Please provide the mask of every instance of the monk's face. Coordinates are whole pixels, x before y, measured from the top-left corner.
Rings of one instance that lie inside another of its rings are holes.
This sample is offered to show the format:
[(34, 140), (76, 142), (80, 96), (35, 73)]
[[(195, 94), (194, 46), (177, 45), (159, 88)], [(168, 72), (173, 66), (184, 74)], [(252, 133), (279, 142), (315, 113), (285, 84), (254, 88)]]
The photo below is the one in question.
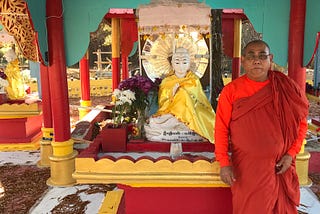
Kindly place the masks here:
[(273, 56), (270, 52), (270, 51), (266, 45), (262, 43), (254, 43), (249, 45), (248, 45), (246, 49), (245, 48), (244, 53), (241, 58), (241, 62), (244, 69), (249, 79), (260, 82), (264, 81), (268, 79), (268, 70), (270, 69)]

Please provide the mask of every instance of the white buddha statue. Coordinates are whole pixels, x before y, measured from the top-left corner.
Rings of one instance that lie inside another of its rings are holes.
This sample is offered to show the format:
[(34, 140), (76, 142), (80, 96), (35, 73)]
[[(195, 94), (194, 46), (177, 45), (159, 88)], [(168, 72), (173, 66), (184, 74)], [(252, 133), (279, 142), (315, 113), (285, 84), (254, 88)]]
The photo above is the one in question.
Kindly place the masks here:
[(158, 101), (159, 108), (157, 112), (149, 118), (149, 123), (145, 124), (146, 138), (151, 141), (170, 142), (206, 141), (207, 140), (213, 143), (214, 124), (215, 114), (210, 103), (207, 98), (203, 90), (199, 78), (190, 70), (190, 56), (188, 52), (185, 48), (177, 48), (172, 58), (172, 66), (175, 73), (163, 79), (159, 88)]

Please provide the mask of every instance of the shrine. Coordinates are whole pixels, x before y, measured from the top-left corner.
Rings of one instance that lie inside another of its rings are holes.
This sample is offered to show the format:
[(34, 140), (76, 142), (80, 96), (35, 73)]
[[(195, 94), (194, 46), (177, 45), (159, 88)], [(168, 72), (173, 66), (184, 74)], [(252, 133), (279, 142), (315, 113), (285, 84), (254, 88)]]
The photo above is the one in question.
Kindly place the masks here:
[[(115, 213), (137, 213), (185, 213), (197, 206), (197, 213), (232, 213), (231, 190), (220, 178), (220, 166), (214, 155), (214, 143), (207, 139), (192, 138), (196, 133), (177, 130), (167, 130), (161, 134), (169, 136), (165, 140), (153, 141), (145, 139), (143, 126), (138, 124), (141, 113), (147, 115), (143, 122), (156, 112), (159, 106), (145, 106), (140, 113), (137, 108), (125, 111), (115, 110), (116, 103), (93, 107), (90, 97), (89, 55), (88, 48), (91, 32), (95, 31), (101, 19), (109, 20), (111, 28), (111, 60), (108, 64), (111, 69), (111, 93), (120, 88), (127, 89), (123, 82), (142, 76), (151, 81), (152, 87), (158, 79), (162, 80), (173, 71), (171, 60), (177, 48), (184, 47), (190, 54), (190, 69), (203, 86), (204, 94), (210, 103), (218, 97), (214, 97), (216, 81), (213, 76), (214, 65), (213, 51), (219, 38), (223, 45), (222, 51), (232, 59), (232, 81), (241, 75), (241, 42), (242, 22), (249, 19), (255, 28), (272, 47), (275, 55), (274, 61), (282, 66), (288, 62), (288, 75), (294, 79), (301, 88), (305, 89), (305, 71), (315, 54), (318, 43), (316, 35), (320, 28), (318, 24), (311, 20), (309, 11), (314, 11), (315, 1), (293, 1), (284, 3), (273, 0), (266, 3), (259, 1), (255, 6), (244, 1), (207, 1), (201, 3), (193, 0), (183, 1), (120, 1), (114, 2), (97, 0), (91, 1), (79, 0), (76, 4), (70, 1), (52, 0), (42, 1), (20, 0), (9, 6), (6, 1), (0, 4), (1, 24), (18, 45), (16, 49), (28, 60), (36, 64), (38, 68), (41, 98), (33, 99), (24, 94), (21, 98), (3, 98), (0, 107), (0, 150), (29, 149), (40, 149), (42, 159), (38, 162), (39, 167), (50, 167), (51, 176), (46, 183), (51, 186), (69, 186), (79, 184), (102, 183), (118, 183), (118, 189), (107, 194), (105, 201), (111, 208), (104, 208)], [(70, 126), (69, 101), (70, 95), (66, 67), (79, 63), (80, 89), (79, 121), (74, 128)], [(310, 185), (307, 168), (310, 155), (303, 147), (297, 157), (297, 168), (300, 185)], [(134, 49), (138, 53), (139, 75), (132, 75), (129, 69), (129, 57)], [(120, 111), (130, 118), (128, 122), (124, 122), (125, 117), (121, 117), (122, 130), (108, 127), (112, 120)], [(212, 30), (217, 20), (213, 20), (213, 10), (220, 10), (221, 35)], [(178, 156), (173, 156), (173, 146), (174, 141), (179, 141), (180, 151)], [(144, 103), (151, 104), (150, 95), (158, 95), (158, 89), (144, 97)], [(76, 144), (82, 141), (88, 146), (83, 149), (76, 149)], [(272, 28), (275, 22), (279, 31), (275, 37)], [(175, 137), (185, 132), (186, 138)], [(102, 62), (99, 58), (99, 70), (102, 70)], [(270, 11), (270, 7), (276, 4), (280, 5)], [(101, 49), (94, 53), (101, 57)], [(144, 82), (145, 87), (150, 82)]]

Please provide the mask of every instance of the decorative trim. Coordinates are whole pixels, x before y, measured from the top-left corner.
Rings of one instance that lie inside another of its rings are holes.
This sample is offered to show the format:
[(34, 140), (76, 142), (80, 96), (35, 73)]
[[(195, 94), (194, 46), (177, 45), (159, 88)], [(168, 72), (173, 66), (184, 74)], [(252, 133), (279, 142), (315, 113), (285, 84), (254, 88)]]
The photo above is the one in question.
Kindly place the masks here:
[(36, 34), (33, 28), (30, 18), (26, 2), (23, 0), (14, 0), (16, 1), (8, 0), (2, 0), (0, 4), (0, 19), (1, 23), (9, 34), (13, 36), (21, 51), (24, 57), (29, 60), (35, 61), (39, 61), (38, 50), (37, 43)]
[(119, 183), (138, 187), (166, 187), (173, 186), (196, 187), (228, 187), (220, 179), (219, 173), (220, 171), (220, 166), (217, 161), (211, 162), (204, 160), (199, 160), (192, 162), (186, 159), (178, 160), (173, 162), (167, 159), (163, 159), (154, 161), (144, 158), (134, 161), (124, 158), (114, 161), (108, 158), (104, 158), (97, 161), (93, 158), (76, 158), (75, 163), (75, 171), (72, 176), (77, 180), (77, 183)]

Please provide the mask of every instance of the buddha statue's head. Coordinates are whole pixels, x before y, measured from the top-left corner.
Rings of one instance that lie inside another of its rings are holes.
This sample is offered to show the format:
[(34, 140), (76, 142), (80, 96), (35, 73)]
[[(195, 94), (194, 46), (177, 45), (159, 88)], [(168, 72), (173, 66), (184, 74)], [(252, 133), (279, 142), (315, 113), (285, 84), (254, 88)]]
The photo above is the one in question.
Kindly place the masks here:
[(177, 48), (173, 54), (172, 59), (172, 66), (174, 70), (175, 74), (178, 78), (182, 78), (185, 77), (186, 74), (190, 67), (190, 56), (188, 50), (180, 47), (181, 48)]
[(4, 55), (5, 58), (7, 62), (10, 62), (16, 59), (17, 57), (15, 51), (13, 49), (9, 49)]

